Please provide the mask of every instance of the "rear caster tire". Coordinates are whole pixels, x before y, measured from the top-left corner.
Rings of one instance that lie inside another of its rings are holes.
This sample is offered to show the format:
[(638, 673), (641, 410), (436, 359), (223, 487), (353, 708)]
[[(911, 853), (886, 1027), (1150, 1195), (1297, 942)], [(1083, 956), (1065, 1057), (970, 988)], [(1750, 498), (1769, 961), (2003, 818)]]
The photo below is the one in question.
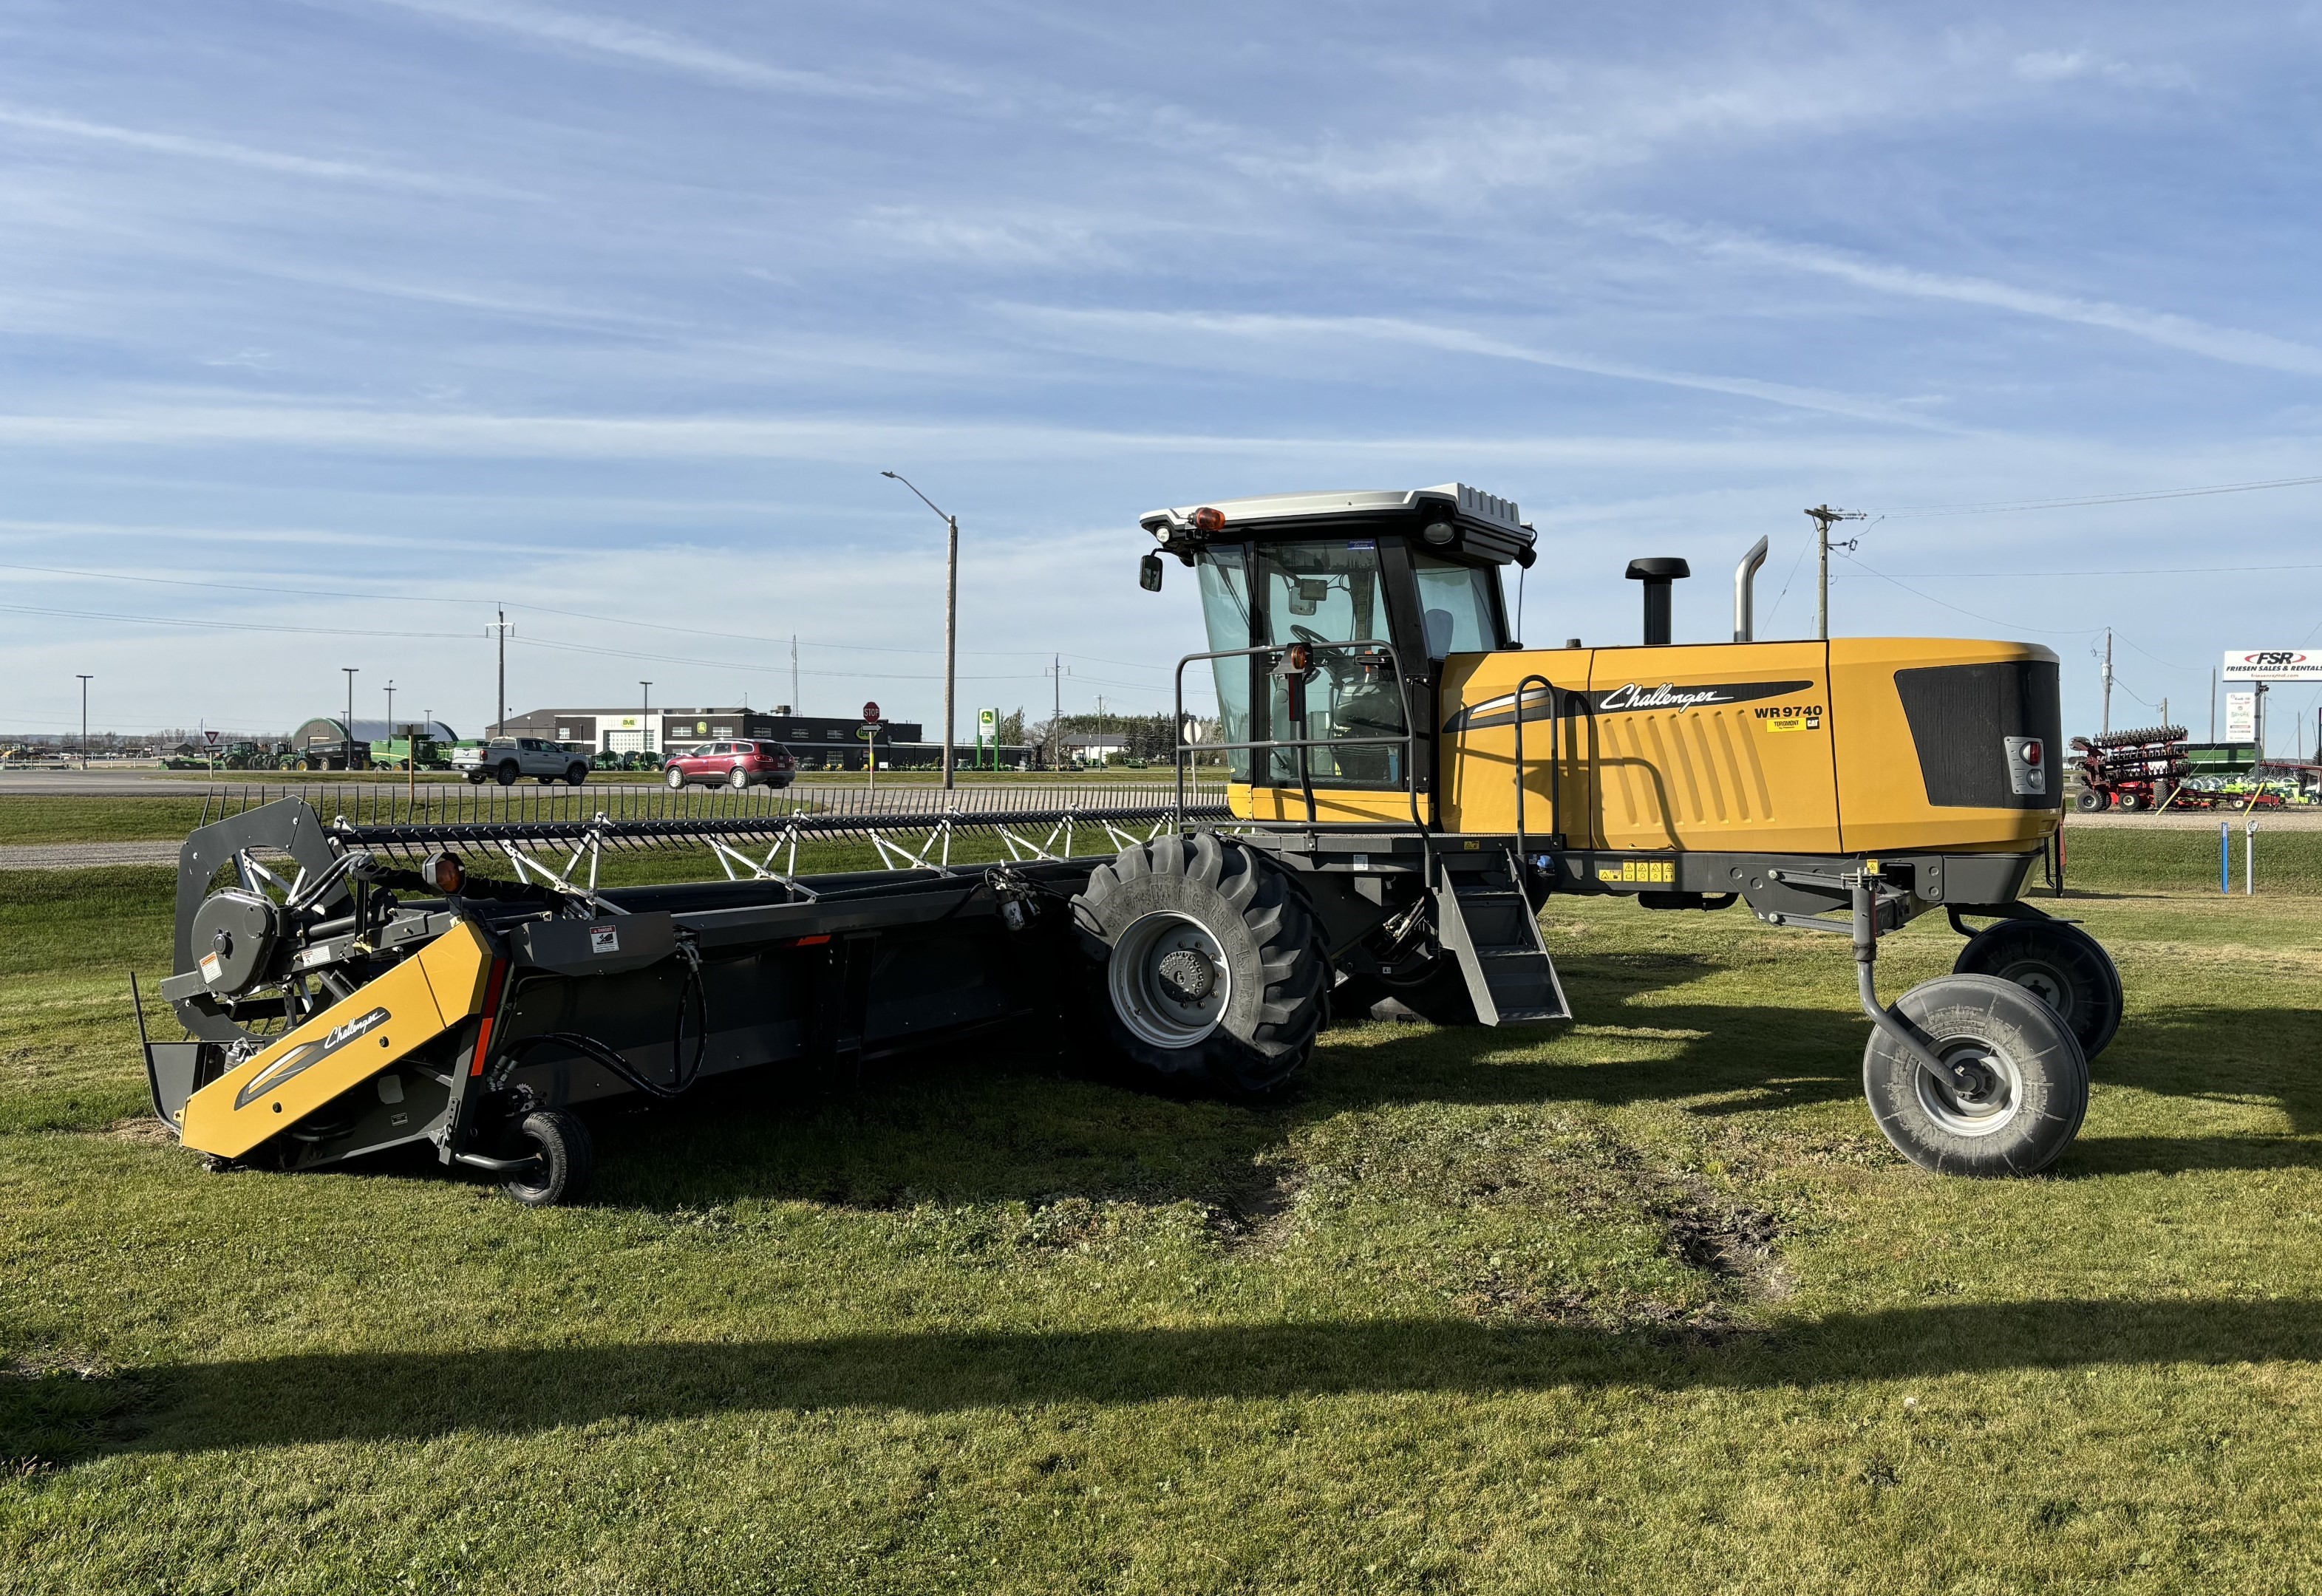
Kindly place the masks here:
[(1970, 939), (1954, 964), (1956, 974), (1994, 976), (2022, 987), (2042, 999), (2072, 1032), (2087, 1060), (2093, 1062), (2116, 1035), (2125, 1001), (2118, 971), (2103, 946), (2077, 926), (2055, 921), (2009, 920), (1988, 926)]
[(2092, 789), (2083, 789), (2075, 798), (2075, 807), (2078, 811), (2083, 813), (2101, 812), (2107, 806), (2105, 795)]
[(559, 1109), (539, 1109), (527, 1114), (516, 1129), (518, 1155), (528, 1152), (535, 1160), (534, 1169), (506, 1180), (501, 1189), (510, 1199), (525, 1206), (547, 1207), (576, 1201), (584, 1194), (593, 1172), (593, 1142), (584, 1123), (570, 1112)]
[(1321, 1021), (1330, 968), (1315, 945), (1312, 922), (1303, 901), (1277, 865), (1244, 846), (1206, 834), (1166, 835), (1124, 850), (1112, 863), (1097, 867), (1073, 908), (1090, 960), (1092, 996), (1114, 1050), (1141, 1069), (1169, 1081), (1253, 1097), (1279, 1088), (1309, 1055)]
[(1863, 1055), (1866, 1098), (1883, 1134), (1907, 1160), (1933, 1172), (1983, 1178), (2032, 1175), (2051, 1166), (2076, 1137), (2086, 1111), (2089, 1085), (2087, 1062), (2073, 1035), (2043, 1002), (2011, 981), (1984, 975), (1951, 975), (1920, 984), (1894, 1004), (1939, 1058), (1970, 1064), (1982, 1084), (1968, 1095), (1926, 1071), (1876, 1028)]

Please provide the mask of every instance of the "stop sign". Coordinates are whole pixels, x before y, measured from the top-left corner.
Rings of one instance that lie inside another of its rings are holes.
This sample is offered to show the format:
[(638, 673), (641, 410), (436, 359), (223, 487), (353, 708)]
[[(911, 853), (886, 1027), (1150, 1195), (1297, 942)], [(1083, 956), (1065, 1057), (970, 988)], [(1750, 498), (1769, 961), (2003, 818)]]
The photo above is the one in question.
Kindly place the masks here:
[(863, 707), (863, 718), (867, 723), (876, 723), (881, 719), (880, 707), (876, 701), (866, 701)]

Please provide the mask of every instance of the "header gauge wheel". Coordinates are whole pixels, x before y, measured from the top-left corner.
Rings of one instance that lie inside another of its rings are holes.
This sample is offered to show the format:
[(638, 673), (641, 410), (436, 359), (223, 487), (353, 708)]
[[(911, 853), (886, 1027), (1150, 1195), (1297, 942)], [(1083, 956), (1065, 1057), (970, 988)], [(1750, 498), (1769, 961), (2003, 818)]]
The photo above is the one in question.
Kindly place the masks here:
[(1910, 1162), (1937, 1173), (1982, 1177), (2024, 1176), (2041, 1172), (2061, 1156), (2077, 1135), (2086, 1109), (2089, 1087), (2087, 1062), (2073, 1035), (2045, 1004), (2016, 983), (1987, 975), (1951, 975), (1923, 983), (1905, 994), (1894, 1006), (1940, 1060), (1964, 1067), (1971, 1085), (1934, 1075), (1875, 1027), (1864, 1055), (1865, 1094), (1882, 1133)]
[(1096, 868), (1074, 907), (1084, 950), (1096, 962), (1092, 986), (1113, 1048), (1136, 1064), (1161, 1077), (1242, 1094), (1262, 1094), (1284, 1081), (1310, 1053), (1321, 1017), (1329, 966), (1315, 947), (1312, 917), (1280, 868), (1251, 850), (1205, 834), (1168, 835), (1124, 850), (1112, 863)]

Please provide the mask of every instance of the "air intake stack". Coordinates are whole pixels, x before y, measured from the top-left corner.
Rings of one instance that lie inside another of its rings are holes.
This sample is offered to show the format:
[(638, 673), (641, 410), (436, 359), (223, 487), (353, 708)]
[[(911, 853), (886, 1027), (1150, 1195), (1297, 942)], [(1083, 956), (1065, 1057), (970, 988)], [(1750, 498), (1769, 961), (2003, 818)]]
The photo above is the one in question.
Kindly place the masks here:
[(1650, 558), (1632, 561), (1625, 573), (1626, 579), (1643, 582), (1643, 643), (1647, 645), (1666, 645), (1671, 642), (1671, 587), (1673, 580), (1690, 577), (1688, 562), (1681, 558)]

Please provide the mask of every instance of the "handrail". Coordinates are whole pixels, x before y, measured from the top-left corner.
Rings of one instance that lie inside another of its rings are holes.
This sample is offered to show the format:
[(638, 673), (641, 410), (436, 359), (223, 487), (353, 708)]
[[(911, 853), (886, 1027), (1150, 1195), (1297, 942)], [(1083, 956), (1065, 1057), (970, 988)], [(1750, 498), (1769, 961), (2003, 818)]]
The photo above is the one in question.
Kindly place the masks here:
[(1522, 877), (1528, 858), (1523, 716), (1525, 692), (1537, 682), (1548, 694), (1551, 737), (1550, 765), (1550, 798), (1551, 808), (1551, 834), (1559, 847), (1563, 842), (1560, 817), (1560, 735), (1561, 707), (1557, 686), (1543, 676), (1534, 672), (1520, 680), (1515, 689), (1513, 707), (1515, 802), (1519, 890), (1522, 890)]
[[(1407, 730), (1397, 735), (1255, 740), (1247, 742), (1201, 743), (1200, 750), (1297, 750), (1309, 826), (1338, 824), (1316, 821), (1308, 750), (1316, 747), (1398, 745), (1403, 749), (1403, 782), (1413, 828), (1424, 831), (1429, 827), (1419, 813), (1416, 782), (1416, 732), (1407, 697), (1400, 699)], [(1344, 641), (1261, 645), (1242, 649), (1211, 651), (1181, 656), (1175, 673), (1175, 759), (1179, 809), (1184, 810), (1188, 753), (1197, 750), (1184, 736), (1184, 670), (1193, 662), (1265, 656), (1275, 662), (1294, 645), (1314, 650), (1359, 651), (1385, 656), (1400, 689), (1406, 679), (1394, 645), (1385, 640)]]

